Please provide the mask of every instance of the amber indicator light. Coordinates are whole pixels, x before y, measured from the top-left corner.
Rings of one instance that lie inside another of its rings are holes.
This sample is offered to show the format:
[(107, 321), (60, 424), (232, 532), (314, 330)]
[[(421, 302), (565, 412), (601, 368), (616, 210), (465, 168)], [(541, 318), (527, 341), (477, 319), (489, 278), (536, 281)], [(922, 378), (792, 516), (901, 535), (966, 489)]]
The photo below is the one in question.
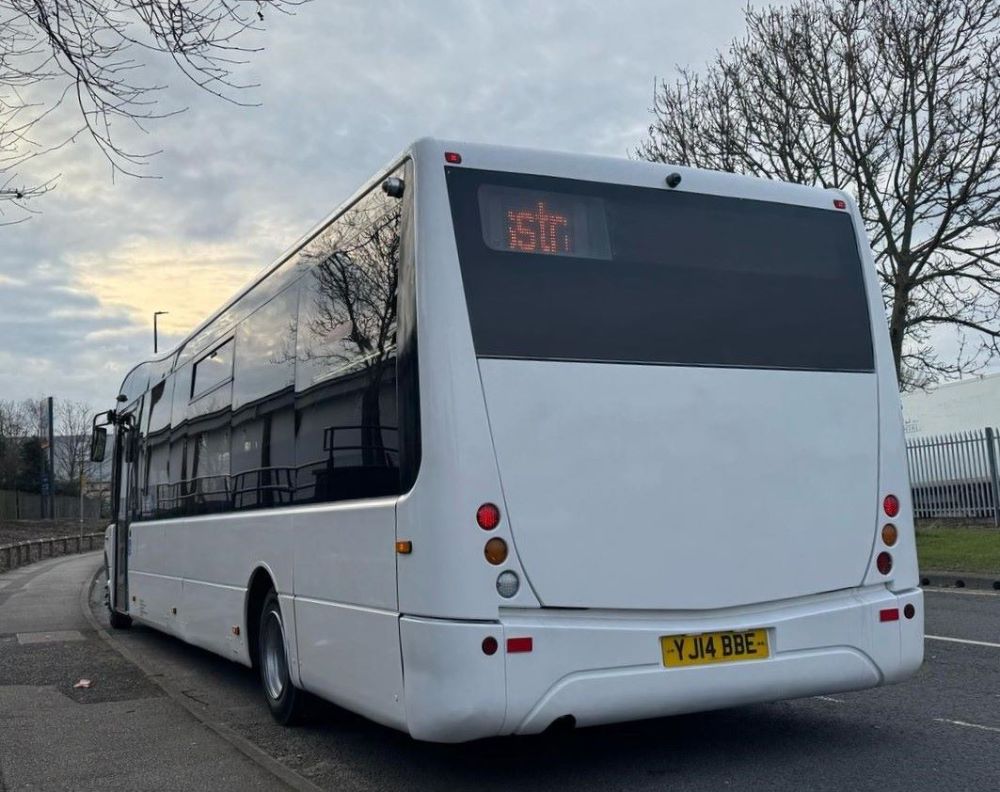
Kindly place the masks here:
[(488, 540), (485, 546), (484, 553), (486, 558), (491, 564), (496, 565), (502, 564), (506, 560), (508, 553), (508, 549), (505, 541), (497, 536)]
[(888, 523), (882, 527), (881, 534), (882, 540), (885, 545), (890, 547), (894, 545), (898, 538), (898, 532), (894, 524)]

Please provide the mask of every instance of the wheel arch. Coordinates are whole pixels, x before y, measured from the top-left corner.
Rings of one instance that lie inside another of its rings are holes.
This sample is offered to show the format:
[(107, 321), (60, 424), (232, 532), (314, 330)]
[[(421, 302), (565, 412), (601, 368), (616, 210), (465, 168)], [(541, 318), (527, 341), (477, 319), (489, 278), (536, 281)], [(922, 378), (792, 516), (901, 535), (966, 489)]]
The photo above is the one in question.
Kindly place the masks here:
[(244, 623), (247, 639), (247, 649), (251, 666), (257, 669), (258, 665), (258, 646), (260, 613), (269, 591), (278, 591), (272, 571), (263, 565), (259, 565), (250, 576), (246, 593), (244, 611)]

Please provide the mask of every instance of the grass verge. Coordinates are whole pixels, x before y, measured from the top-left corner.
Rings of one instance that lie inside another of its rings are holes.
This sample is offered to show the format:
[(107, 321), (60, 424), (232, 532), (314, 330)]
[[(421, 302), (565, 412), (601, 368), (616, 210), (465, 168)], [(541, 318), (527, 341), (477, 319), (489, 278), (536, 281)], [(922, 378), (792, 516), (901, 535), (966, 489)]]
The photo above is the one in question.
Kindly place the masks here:
[(991, 526), (969, 525), (955, 525), (933, 522), (918, 525), (916, 531), (917, 550), (921, 570), (933, 570), (956, 571), (1000, 575), (1000, 529)]

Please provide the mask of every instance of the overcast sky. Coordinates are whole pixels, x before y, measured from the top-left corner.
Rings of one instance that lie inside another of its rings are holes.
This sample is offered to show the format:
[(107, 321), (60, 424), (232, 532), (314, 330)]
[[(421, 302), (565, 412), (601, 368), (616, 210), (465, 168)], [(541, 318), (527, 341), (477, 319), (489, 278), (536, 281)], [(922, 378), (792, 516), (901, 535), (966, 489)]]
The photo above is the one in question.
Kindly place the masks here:
[(414, 138), (430, 135), (625, 157), (645, 133), (655, 76), (670, 76), (677, 65), (701, 65), (742, 31), (742, 0), (668, 0), (535, 2), (439, 0), (421, 2), (316, 0), (288, 18), (270, 13), (264, 47), (242, 75), (261, 84), (246, 97), (262, 104), (247, 110), (199, 92), (161, 64), (150, 75), (171, 85), (164, 98), (167, 108), (189, 106), (187, 113), (151, 125), (144, 147), (163, 149), (148, 171), (162, 179), (111, 179), (108, 164), (86, 138), (37, 163), (27, 175), (62, 174), (57, 191), (41, 200), (42, 216), (0, 232), (0, 399), (53, 395), (110, 407), (125, 371), (152, 353), (152, 311), (162, 309), (161, 348), (173, 344)]

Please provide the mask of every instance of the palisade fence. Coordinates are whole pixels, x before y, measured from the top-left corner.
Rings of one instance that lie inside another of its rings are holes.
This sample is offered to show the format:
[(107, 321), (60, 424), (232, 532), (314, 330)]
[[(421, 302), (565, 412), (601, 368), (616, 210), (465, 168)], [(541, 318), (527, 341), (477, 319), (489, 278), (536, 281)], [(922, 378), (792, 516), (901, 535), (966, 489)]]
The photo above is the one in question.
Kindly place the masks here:
[[(6, 490), (0, 490), (0, 520), (38, 520), (42, 518), (41, 499), (37, 492), (30, 492)], [(57, 519), (71, 519), (80, 517), (81, 501), (80, 496), (64, 495), (56, 495), (54, 499), (55, 512), (53, 517)], [(83, 519), (98, 519), (103, 516), (102, 500), (98, 498), (84, 497), (83, 502)]]
[(960, 518), (992, 521), (993, 525), (1000, 525), (1000, 482), (998, 478), (998, 460), (1000, 456), (1000, 438), (996, 429), (987, 428), (977, 430), (911, 439), (907, 443), (908, 464), (915, 516), (919, 518)]

